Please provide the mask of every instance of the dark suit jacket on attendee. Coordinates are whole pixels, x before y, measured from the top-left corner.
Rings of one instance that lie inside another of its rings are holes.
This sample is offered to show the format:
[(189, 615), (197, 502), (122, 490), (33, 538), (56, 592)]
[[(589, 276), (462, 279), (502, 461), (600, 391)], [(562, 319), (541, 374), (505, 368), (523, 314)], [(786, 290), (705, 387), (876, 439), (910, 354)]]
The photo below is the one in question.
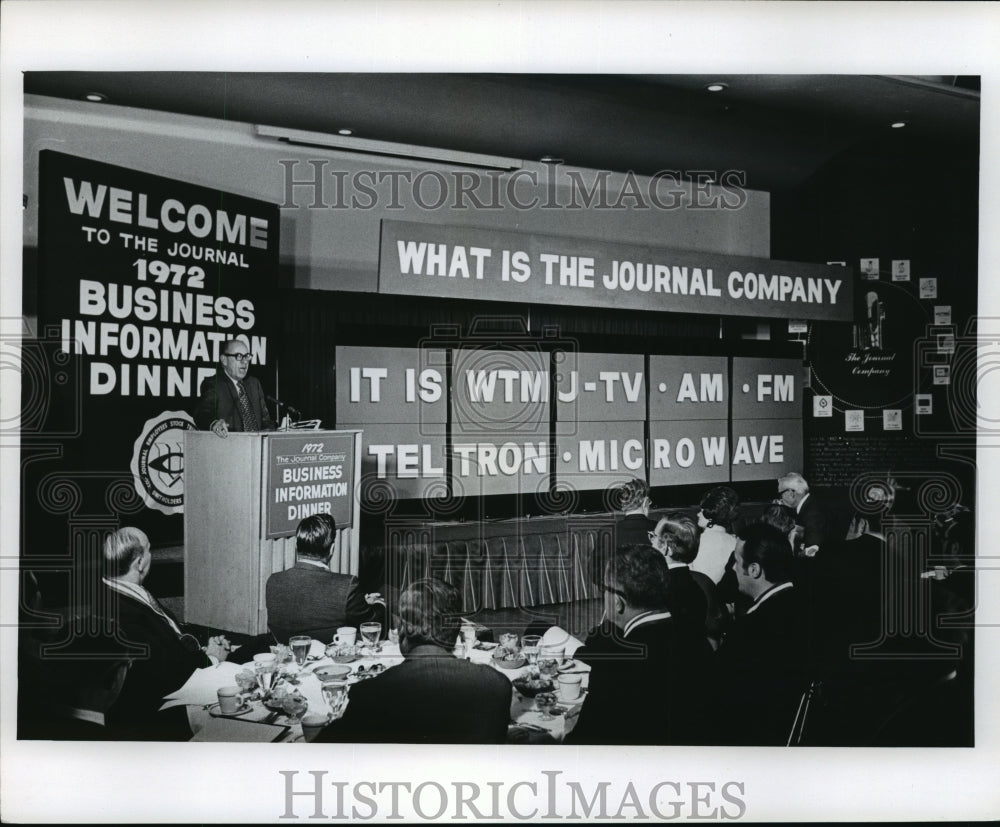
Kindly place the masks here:
[[(269, 628), (280, 643), (287, 643), (292, 635), (307, 635), (327, 643), (331, 642), (337, 628), (346, 625), (355, 626), (362, 622), (372, 620), (384, 621), (381, 607), (368, 605), (356, 578), (331, 572), (328, 568), (300, 561), (291, 568), (271, 575), (266, 582), (266, 605)], [(383, 626), (383, 636), (389, 631)]]
[[(202, 383), (193, 415), (197, 427), (202, 430), (208, 430), (216, 419), (224, 419), (230, 431), (240, 432), (248, 430), (244, 425), (239, 405), (237, 390), (234, 383), (224, 371), (220, 369), (215, 376), (205, 379)], [(274, 430), (276, 426), (267, 408), (265, 395), (260, 383), (255, 377), (248, 375), (242, 380), (250, 405), (257, 418), (258, 431)]]
[(189, 737), (184, 707), (178, 707), (163, 713), (157, 712), (163, 701), (164, 696), (181, 688), (196, 669), (211, 665), (212, 661), (201, 649), (197, 640), (191, 635), (179, 636), (166, 620), (148, 606), (131, 597), (105, 587), (105, 602), (110, 620), (116, 629), (119, 641), (131, 647), (146, 646), (145, 654), (134, 653), (121, 693), (107, 715), (110, 726), (129, 732), (129, 737), (157, 740), (173, 740)]
[(821, 502), (817, 501), (815, 495), (810, 493), (801, 506), (795, 517), (796, 523), (804, 528), (804, 532), (802, 540), (802, 547), (817, 545), (821, 551), (830, 543), (829, 519)]
[(512, 689), (509, 679), (491, 667), (456, 658), (445, 648), (422, 644), (409, 652), (404, 662), (371, 679), (355, 684), (350, 688), (348, 707), (343, 717), (326, 728), (317, 741), (349, 743), (504, 743), (510, 717)]
[(650, 545), (648, 533), (656, 528), (657, 521), (638, 513), (628, 515), (620, 518), (616, 521), (614, 542), (616, 548), (625, 545)]
[(719, 744), (760, 745), (785, 745), (792, 728), (800, 699), (810, 680), (807, 621), (800, 592), (793, 587), (782, 589), (767, 597), (735, 622), (717, 653), (718, 729), (716, 736)]
[(680, 640), (675, 621), (669, 616), (636, 625), (625, 638), (621, 629), (605, 624), (589, 636), (585, 644), (573, 656), (591, 666), (588, 690), (577, 722), (565, 742), (578, 744), (657, 745), (702, 743), (706, 725), (704, 683), (708, 671), (709, 645), (703, 637), (697, 652)]
[(669, 567), (667, 582), (668, 605), (679, 633), (704, 639), (706, 635), (708, 609), (706, 594), (703, 588), (695, 579), (697, 574), (700, 578), (705, 576), (694, 572), (687, 565)]

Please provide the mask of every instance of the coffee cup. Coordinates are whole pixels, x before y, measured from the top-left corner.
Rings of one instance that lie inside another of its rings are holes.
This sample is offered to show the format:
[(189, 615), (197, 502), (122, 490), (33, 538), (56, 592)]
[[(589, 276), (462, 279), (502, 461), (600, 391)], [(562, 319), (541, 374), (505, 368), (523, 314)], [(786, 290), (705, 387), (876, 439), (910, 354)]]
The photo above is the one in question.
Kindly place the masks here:
[(558, 681), (558, 690), (559, 698), (564, 701), (573, 701), (578, 699), (581, 693), (582, 675), (578, 674), (564, 674), (559, 676)]
[(301, 720), (301, 724), (304, 740), (308, 742), (313, 741), (327, 724), (329, 721), (329, 715), (318, 713), (307, 713)]
[(220, 712), (227, 715), (236, 713), (240, 706), (240, 690), (238, 686), (228, 686), (217, 689), (217, 694)]
[(346, 627), (339, 627), (333, 638), (333, 643), (339, 645), (346, 645), (355, 646), (357, 637), (357, 629), (354, 627)]

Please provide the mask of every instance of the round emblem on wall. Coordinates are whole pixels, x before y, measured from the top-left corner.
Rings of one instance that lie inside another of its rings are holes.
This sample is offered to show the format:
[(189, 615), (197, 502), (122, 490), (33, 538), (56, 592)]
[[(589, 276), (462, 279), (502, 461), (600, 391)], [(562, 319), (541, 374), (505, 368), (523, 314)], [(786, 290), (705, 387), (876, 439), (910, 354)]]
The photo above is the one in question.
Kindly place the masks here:
[(184, 411), (166, 411), (146, 421), (139, 437), (135, 440), (133, 454), (130, 466), (136, 491), (149, 508), (153, 508), (169, 515), (183, 512), (184, 493), (183, 474), (184, 466), (183, 443), (183, 431), (195, 429), (194, 420)]

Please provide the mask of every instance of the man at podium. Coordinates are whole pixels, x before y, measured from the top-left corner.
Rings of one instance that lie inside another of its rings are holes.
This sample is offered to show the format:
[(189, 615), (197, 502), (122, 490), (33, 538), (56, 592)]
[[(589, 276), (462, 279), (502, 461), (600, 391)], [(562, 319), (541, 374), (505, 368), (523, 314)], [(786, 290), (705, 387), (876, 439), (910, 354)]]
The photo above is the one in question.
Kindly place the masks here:
[(252, 432), (276, 430), (276, 426), (266, 406), (266, 397), (259, 381), (248, 373), (250, 358), (249, 345), (244, 337), (228, 339), (222, 346), (220, 353), (220, 366), (215, 375), (203, 381), (200, 390), (200, 397), (193, 414), (196, 425), (202, 430), (210, 430), (220, 437), (226, 437), (229, 431)]

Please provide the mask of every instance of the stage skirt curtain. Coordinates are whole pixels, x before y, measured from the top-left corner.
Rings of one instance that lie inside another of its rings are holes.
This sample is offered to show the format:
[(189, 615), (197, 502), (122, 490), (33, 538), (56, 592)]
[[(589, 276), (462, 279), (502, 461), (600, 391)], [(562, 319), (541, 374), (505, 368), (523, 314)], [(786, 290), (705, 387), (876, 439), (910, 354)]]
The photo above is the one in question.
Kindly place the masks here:
[(477, 539), (452, 540), (431, 544), (403, 543), (385, 549), (387, 583), (401, 590), (416, 579), (432, 576), (438, 577), (456, 586), (462, 598), (462, 612), (533, 606), (585, 600), (600, 596), (599, 575), (612, 546), (606, 535), (598, 530), (584, 529), (522, 536), (508, 535)]

